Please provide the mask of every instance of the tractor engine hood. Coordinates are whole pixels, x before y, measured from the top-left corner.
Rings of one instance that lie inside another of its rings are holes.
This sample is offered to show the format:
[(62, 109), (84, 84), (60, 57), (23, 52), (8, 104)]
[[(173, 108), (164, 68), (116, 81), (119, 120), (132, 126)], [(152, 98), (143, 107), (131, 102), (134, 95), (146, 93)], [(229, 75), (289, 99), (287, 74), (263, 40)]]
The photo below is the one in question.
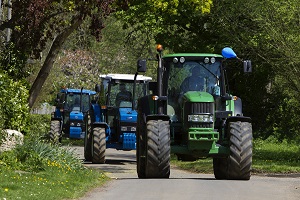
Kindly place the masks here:
[(137, 113), (136, 111), (131, 109), (132, 108), (119, 108), (120, 117), (120, 121), (123, 122), (137, 122)]
[(83, 120), (84, 117), (82, 112), (74, 111), (73, 110), (70, 114), (70, 120)]
[(206, 92), (192, 91), (190, 91), (185, 93), (183, 99), (184, 97), (184, 101), (191, 102), (214, 102), (214, 97), (210, 94)]

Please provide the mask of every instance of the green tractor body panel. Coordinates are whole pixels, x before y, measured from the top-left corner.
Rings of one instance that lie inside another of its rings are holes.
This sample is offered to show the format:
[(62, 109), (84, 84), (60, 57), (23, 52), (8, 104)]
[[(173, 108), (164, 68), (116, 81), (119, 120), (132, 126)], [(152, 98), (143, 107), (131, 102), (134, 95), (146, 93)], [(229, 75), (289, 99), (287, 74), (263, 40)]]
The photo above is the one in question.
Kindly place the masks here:
[(208, 93), (204, 92), (192, 91), (190, 91), (186, 93), (185, 92), (184, 97), (188, 100), (186, 101), (193, 102), (214, 102), (214, 99), (212, 95)]

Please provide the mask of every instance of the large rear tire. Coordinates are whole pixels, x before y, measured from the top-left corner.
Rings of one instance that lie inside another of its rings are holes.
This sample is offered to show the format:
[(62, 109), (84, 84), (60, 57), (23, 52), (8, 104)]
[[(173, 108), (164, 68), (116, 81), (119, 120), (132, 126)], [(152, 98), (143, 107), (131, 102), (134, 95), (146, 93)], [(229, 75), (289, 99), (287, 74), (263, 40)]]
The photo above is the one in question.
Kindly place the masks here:
[(92, 163), (99, 164), (104, 164), (105, 162), (105, 157), (106, 143), (106, 139), (105, 128), (98, 127), (94, 127), (96, 128), (93, 128), (93, 134), (92, 139), (93, 137), (92, 159)]
[(58, 143), (61, 142), (61, 130), (60, 121), (58, 120), (52, 120), (50, 125), (50, 129), (49, 136), (50, 142), (54, 143)]
[(230, 122), (228, 131), (229, 135), (229, 141), (230, 155), (226, 158), (214, 158), (214, 173), (216, 179), (221, 179), (244, 180), (249, 180), (251, 176), (252, 158), (252, 127), (251, 123), (238, 121), (239, 122)]
[(157, 120), (149, 120), (147, 123), (147, 127), (146, 150), (146, 161), (145, 159), (146, 168), (145, 172), (146, 178), (169, 178), (170, 172), (170, 128), (169, 121)]
[(84, 155), (85, 161), (92, 161), (92, 129), (91, 118), (89, 114), (87, 114), (86, 125), (85, 135), (84, 142)]

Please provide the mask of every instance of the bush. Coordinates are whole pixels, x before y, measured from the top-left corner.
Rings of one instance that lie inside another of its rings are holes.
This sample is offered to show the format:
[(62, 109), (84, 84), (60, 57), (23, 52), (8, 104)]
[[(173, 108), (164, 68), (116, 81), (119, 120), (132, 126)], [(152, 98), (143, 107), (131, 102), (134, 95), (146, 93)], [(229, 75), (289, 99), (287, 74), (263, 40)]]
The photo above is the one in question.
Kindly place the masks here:
[(47, 135), (50, 129), (51, 115), (31, 114), (29, 116), (27, 129), (26, 130), (26, 137), (32, 137), (38, 139), (43, 139), (45, 135)]
[(24, 143), (25, 144), (18, 146), (15, 150), (5, 152), (0, 155), (0, 168), (5, 167), (6, 169), (27, 171), (28, 172), (37, 172), (46, 170), (49, 168), (58, 168), (63, 171), (76, 170), (81, 170), (83, 167), (82, 162), (77, 158), (76, 158), (75, 154), (66, 147), (62, 147), (58, 145), (54, 145), (37, 140), (27, 138)]
[(25, 86), (25, 82), (19, 81), (15, 81), (11, 79), (5, 74), (0, 72), (0, 89), (1, 93), (0, 98), (0, 129), (10, 129), (17, 130), (22, 132), (26, 129), (28, 120), (29, 113), (28, 100), (29, 94), (27, 89)]

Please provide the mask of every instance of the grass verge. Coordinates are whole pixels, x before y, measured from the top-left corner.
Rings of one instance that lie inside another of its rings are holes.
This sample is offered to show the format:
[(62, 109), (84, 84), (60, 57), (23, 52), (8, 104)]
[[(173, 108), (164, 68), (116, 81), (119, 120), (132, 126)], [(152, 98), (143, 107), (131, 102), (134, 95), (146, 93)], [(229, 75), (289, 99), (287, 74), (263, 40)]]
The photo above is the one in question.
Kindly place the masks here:
[(78, 159), (74, 152), (65, 146), (63, 147), (57, 144), (49, 144), (37, 139), (33, 139), (27, 138), (23, 144), (11, 151), (3, 152), (0, 155), (0, 200), (20, 199), (29, 200), (38, 200), (42, 199), (49, 200), (72, 199), (81, 197), (92, 188), (99, 187), (109, 179), (104, 173), (98, 170), (92, 170), (84, 167), (82, 161)]
[[(265, 140), (255, 139), (253, 146), (252, 174), (283, 174), (300, 173), (300, 145), (286, 141), (286, 140), (279, 142), (271, 138)], [(196, 161), (192, 162), (184, 162), (176, 160), (176, 156), (172, 155), (171, 164), (181, 169), (187, 170), (192, 172), (201, 173), (213, 173), (213, 169), (212, 158), (200, 159)]]
[(1, 178), (0, 187), (0, 199), (7, 199), (5, 200), (13, 199), (38, 200), (43, 199), (48, 200), (71, 199), (78, 198), (83, 195), (92, 188), (96, 186), (100, 186), (108, 179), (102, 172), (85, 169), (79, 170), (63, 170), (56, 167), (51, 167), (42, 172), (33, 172), (15, 171), (2, 169), (0, 173), (0, 180)]

